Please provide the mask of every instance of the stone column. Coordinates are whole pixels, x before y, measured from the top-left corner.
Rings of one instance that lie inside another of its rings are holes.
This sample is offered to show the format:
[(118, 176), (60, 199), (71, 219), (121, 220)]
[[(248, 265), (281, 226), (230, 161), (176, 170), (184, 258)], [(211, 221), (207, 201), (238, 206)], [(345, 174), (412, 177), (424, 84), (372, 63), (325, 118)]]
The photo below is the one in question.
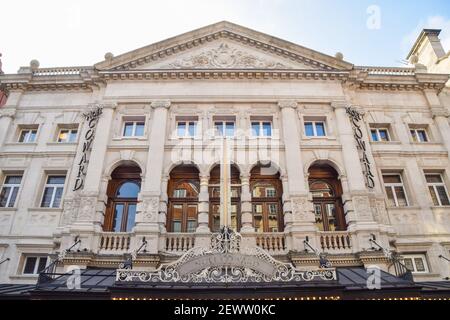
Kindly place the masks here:
[[(163, 195), (167, 190), (167, 184), (162, 184), (162, 178), (164, 158), (164, 149), (166, 137), (166, 129), (168, 113), (171, 103), (169, 100), (159, 100), (151, 103), (151, 107), (154, 109), (151, 130), (149, 138), (149, 149), (146, 168), (145, 175), (137, 209), (136, 224), (135, 228), (136, 238), (144, 237), (148, 240), (147, 253), (158, 253), (158, 240), (160, 232), (165, 231), (165, 220), (167, 208), (167, 195), (164, 199)], [(165, 191), (160, 189), (165, 187)]]
[(255, 230), (253, 226), (252, 210), (251, 197), (252, 197), (250, 187), (250, 177), (247, 173), (240, 176), (241, 182), (241, 225), (242, 223), (241, 229), (241, 233), (255, 233)]
[(314, 223), (314, 216), (311, 203), (308, 197), (308, 188), (305, 182), (304, 166), (300, 146), (300, 131), (297, 110), (297, 102), (292, 100), (283, 100), (278, 103), (281, 111), (286, 167), (287, 175), (282, 177), (283, 181), (283, 210), (285, 222), (285, 232), (290, 233), (292, 239), (287, 239), (289, 243), (293, 245), (290, 249), (301, 251), (304, 250), (303, 242), (307, 236), (315, 246), (314, 236), (316, 231)]
[(10, 127), (16, 113), (15, 108), (3, 109), (4, 108), (0, 109), (0, 148), (5, 142), (7, 134), (10, 130)]
[(199, 196), (198, 219), (198, 225), (196, 233), (210, 233), (209, 222), (209, 192), (208, 188), (209, 184), (209, 175), (200, 175), (200, 191)]

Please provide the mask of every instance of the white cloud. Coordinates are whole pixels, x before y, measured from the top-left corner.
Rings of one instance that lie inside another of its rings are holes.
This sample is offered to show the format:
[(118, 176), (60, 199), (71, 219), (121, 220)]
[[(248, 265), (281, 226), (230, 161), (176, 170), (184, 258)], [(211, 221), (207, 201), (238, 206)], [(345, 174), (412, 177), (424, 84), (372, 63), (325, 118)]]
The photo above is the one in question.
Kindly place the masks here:
[(450, 49), (450, 19), (448, 20), (442, 16), (429, 16), (426, 21), (422, 21), (417, 25), (415, 29), (411, 31), (408, 35), (405, 36), (403, 40), (403, 48), (405, 52), (410, 50), (414, 44), (418, 37), (420, 33), (423, 29), (442, 29), (440, 36), (441, 41), (445, 50), (448, 52)]

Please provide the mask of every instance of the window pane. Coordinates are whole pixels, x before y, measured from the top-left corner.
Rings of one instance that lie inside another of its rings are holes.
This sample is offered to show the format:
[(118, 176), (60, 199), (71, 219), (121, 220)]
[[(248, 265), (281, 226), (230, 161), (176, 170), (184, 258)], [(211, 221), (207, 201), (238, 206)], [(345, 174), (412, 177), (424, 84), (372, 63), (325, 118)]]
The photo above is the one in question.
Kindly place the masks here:
[(19, 141), (20, 142), (27, 142), (28, 137), (29, 133), (29, 131), (27, 130), (22, 130), (20, 134)]
[(13, 189), (12, 187), (12, 192), (9, 202), (8, 207), (12, 207), (11, 208), (15, 206), (15, 204), (17, 196), (19, 189), (18, 187), (14, 187)]
[(325, 207), (326, 212), (325, 213), (328, 220), (328, 226), (329, 230), (327, 231), (335, 231), (336, 229), (336, 220), (335, 216), (336, 212), (334, 204), (325, 204), (324, 209)]
[(320, 204), (314, 204), (315, 221), (317, 228), (318, 226), (319, 231), (324, 231), (324, 226), (322, 214), (322, 205)]
[(395, 187), (395, 190), (397, 198), (398, 206), (408, 206), (405, 193), (403, 187)]
[(371, 130), (372, 141), (377, 142), (379, 141), (377, 133), (377, 130)]
[(266, 122), (264, 123), (263, 124), (263, 135), (267, 137), (273, 136), (272, 135), (272, 129), (271, 124), (270, 122)]
[(0, 207), (6, 207), (10, 192), (11, 192), (11, 188), (9, 187), (3, 187), (0, 194)]
[(131, 232), (133, 227), (135, 226), (136, 207), (136, 204), (129, 204), (128, 207), (128, 212), (127, 221), (126, 232)]
[(173, 211), (172, 215), (174, 220), (182, 220), (183, 212), (183, 206), (181, 205), (174, 205), (173, 207)]
[(28, 257), (26, 260), (26, 261), (23, 273), (26, 274), (34, 274), (34, 270), (36, 265), (37, 259), (36, 257)]
[(325, 127), (324, 123), (320, 122), (319, 122), (317, 123), (316, 124), (316, 128), (317, 136), (324, 137), (322, 136), (326, 136), (325, 131)]
[(388, 206), (392, 207), (396, 206), (396, 204), (394, 198), (393, 192), (391, 187), (385, 187), (386, 192), (387, 196), (387, 198)]
[(36, 140), (37, 130), (31, 130), (29, 134), (28, 142), (34, 142)]
[(323, 181), (316, 181), (311, 184), (310, 189), (311, 192), (314, 198), (326, 198), (333, 197), (334, 193), (330, 185), (327, 183)]
[(224, 135), (223, 123), (221, 122), (217, 122), (215, 123), (216, 133), (217, 135), (222, 136)]
[(129, 198), (136, 199), (138, 196), (139, 191), (140, 193), (140, 187), (137, 183), (133, 182), (125, 182), (119, 189), (117, 193), (117, 197), (120, 198)]
[(47, 184), (62, 184), (62, 186), (65, 182), (65, 176), (49, 176), (47, 180)]
[(77, 138), (78, 131), (76, 130), (72, 130), (70, 133), (69, 138), (69, 142), (75, 142)]
[(184, 122), (179, 122), (177, 126), (177, 135), (180, 137), (184, 137), (186, 134), (186, 123)]
[(226, 136), (229, 137), (233, 137), (234, 135), (235, 128), (235, 124), (232, 122), (227, 122), (226, 125)]
[(379, 130), (379, 133), (381, 141), (389, 141), (389, 138), (387, 130)]
[(63, 192), (63, 188), (59, 187), (61, 188), (57, 188), (56, 191), (54, 201), (52, 207), (55, 208), (59, 208), (60, 206)]
[(255, 136), (259, 136), (260, 134), (260, 126), (258, 122), (253, 122), (252, 125), (252, 135)]
[(131, 137), (133, 133), (133, 124), (132, 122), (129, 122), (125, 123), (124, 127), (124, 131), (123, 136), (127, 137)]
[(46, 187), (44, 191), (43, 197), (41, 205), (41, 207), (48, 208), (50, 207), (53, 194), (54, 190), (54, 187)]
[(433, 186), (429, 186), (430, 195), (432, 199), (433, 203), (435, 206), (439, 206), (440, 205), (438, 200), (437, 195)]
[(177, 233), (181, 233), (181, 222), (179, 221), (173, 221), (172, 226), (172, 228), (173, 232)]
[(7, 176), (5, 180), (5, 184), (20, 184), (22, 179), (22, 176)]
[(46, 267), (47, 262), (47, 258), (46, 257), (42, 257), (39, 259), (38, 272), (38, 273), (42, 272)]
[(415, 270), (414, 271), (414, 266), (412, 261), (413, 260), (409, 258), (405, 258), (404, 261), (404, 263), (406, 267), (409, 271), (414, 272)]
[(416, 271), (419, 272), (424, 272), (426, 271), (423, 259), (421, 258), (414, 258), (415, 265), (416, 267)]
[(442, 175), (438, 175), (434, 174), (435, 175), (426, 175), (426, 181), (429, 183), (441, 183), (443, 182), (441, 176)]
[(419, 137), (421, 143), (422, 142), (427, 142), (428, 140), (426, 133), (424, 130), (419, 130), (417, 133)]
[(135, 135), (136, 136), (140, 137), (144, 136), (144, 133), (145, 123), (141, 122), (137, 123), (136, 122)]
[(313, 123), (309, 122), (305, 123), (305, 132), (306, 136), (310, 137), (314, 136)]
[(58, 137), (58, 142), (66, 142), (68, 141), (68, 137), (69, 131), (67, 130), (61, 130)]
[(189, 125), (189, 136), (192, 137), (196, 136), (196, 123), (194, 122), (190, 122)]
[(383, 175), (383, 179), (385, 183), (402, 183), (402, 181), (400, 175)]
[(122, 204), (116, 204), (115, 207), (114, 216), (113, 227), (113, 231), (116, 232), (121, 232), (122, 222), (123, 213), (124, 209), (124, 205)]
[(438, 186), (436, 187), (439, 197), (439, 198), (443, 206), (447, 206), (450, 205), (449, 199), (448, 195), (444, 186)]
[(410, 130), (411, 135), (414, 142), (418, 142), (418, 138), (416, 134), (416, 131), (414, 130)]

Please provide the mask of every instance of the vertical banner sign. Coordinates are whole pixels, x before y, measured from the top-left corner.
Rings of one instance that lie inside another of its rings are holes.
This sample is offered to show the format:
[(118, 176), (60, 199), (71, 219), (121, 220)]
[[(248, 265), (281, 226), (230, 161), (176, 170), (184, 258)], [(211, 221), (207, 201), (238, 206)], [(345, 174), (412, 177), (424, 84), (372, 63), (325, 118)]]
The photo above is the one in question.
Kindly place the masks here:
[(96, 131), (98, 120), (102, 113), (102, 107), (96, 105), (95, 109), (87, 113), (83, 114), (88, 125), (88, 129), (85, 134), (84, 137), (83, 147), (80, 161), (78, 162), (77, 167), (78, 167), (76, 179), (73, 191), (78, 191), (84, 187), (84, 182), (87, 171), (87, 167), (89, 162), (89, 157)]
[(374, 176), (372, 172), (372, 167), (371, 163), (368, 158), (367, 153), (367, 146), (366, 142), (363, 137), (363, 132), (361, 128), (361, 122), (363, 119), (363, 114), (351, 107), (347, 107), (346, 111), (350, 118), (353, 127), (354, 137), (356, 141), (358, 149), (361, 150), (362, 154), (361, 162), (364, 169), (363, 172), (365, 176), (366, 182), (366, 186), (372, 190), (375, 186)]

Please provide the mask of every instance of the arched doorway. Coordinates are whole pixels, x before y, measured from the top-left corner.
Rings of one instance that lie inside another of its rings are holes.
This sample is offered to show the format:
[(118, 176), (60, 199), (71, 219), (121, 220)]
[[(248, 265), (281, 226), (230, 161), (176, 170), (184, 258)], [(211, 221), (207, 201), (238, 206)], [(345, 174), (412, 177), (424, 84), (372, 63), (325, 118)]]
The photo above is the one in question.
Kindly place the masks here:
[[(210, 172), (209, 189), (210, 214), (209, 215), (209, 227), (212, 232), (219, 232), (220, 230), (220, 165), (216, 165)], [(239, 170), (233, 164), (231, 167), (231, 193), (232, 197), (231, 202), (231, 228), (239, 233), (241, 227), (240, 196), (241, 192), (241, 183)]]
[(105, 219), (103, 227), (104, 231), (113, 232), (131, 232), (135, 224), (136, 211), (141, 184), (141, 169), (132, 163), (131, 165), (122, 165), (115, 169), (111, 175), (111, 179), (108, 184), (107, 192), (108, 200), (106, 210)]
[(342, 187), (335, 169), (326, 164), (316, 164), (309, 168), (309, 188), (313, 198), (315, 218), (316, 225), (320, 231), (345, 231), (347, 228), (342, 201)]
[(263, 170), (271, 167), (269, 166), (258, 165), (251, 170), (250, 181), (250, 185), (252, 197), (252, 206), (253, 226), (258, 233), (269, 232), (282, 232), (284, 228), (284, 223), (282, 205), (282, 185), (279, 172), (272, 174), (271, 170)]
[(198, 206), (200, 186), (199, 175), (199, 171), (195, 166), (189, 165), (183, 165), (175, 168), (171, 171), (168, 187), (169, 204), (168, 208), (167, 225), (167, 231), (177, 233), (192, 233), (196, 231), (198, 223)]

